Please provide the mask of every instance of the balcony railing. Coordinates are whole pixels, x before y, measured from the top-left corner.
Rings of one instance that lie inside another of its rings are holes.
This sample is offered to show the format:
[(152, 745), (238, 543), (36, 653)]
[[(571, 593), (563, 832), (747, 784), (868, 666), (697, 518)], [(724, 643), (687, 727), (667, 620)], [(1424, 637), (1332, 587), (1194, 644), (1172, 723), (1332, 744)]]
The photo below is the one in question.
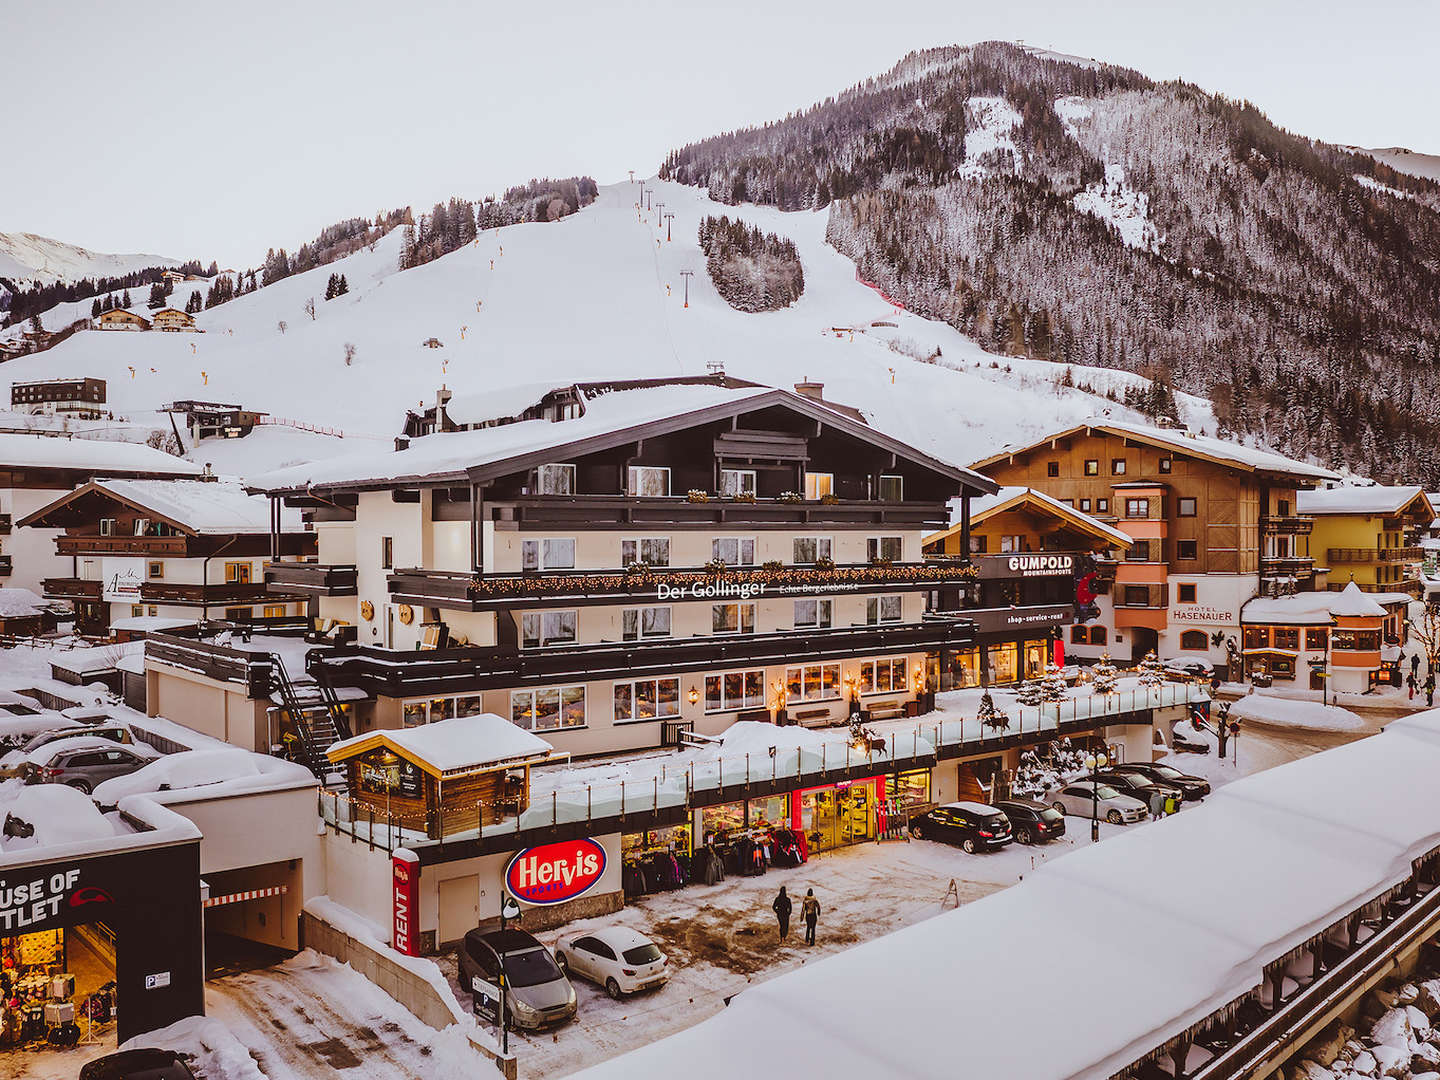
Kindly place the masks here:
[(185, 556), (188, 552), (188, 538), (183, 536), (126, 536), (66, 535), (56, 538), (57, 553), (64, 555), (106, 554), (125, 554), (167, 556)]
[(12, 556), (7, 555), (0, 555), (0, 576), (7, 576), (11, 574), (13, 569), (12, 562)]
[(99, 601), (102, 596), (102, 583), (99, 579), (93, 580), (70, 578), (48, 578), (41, 580), (44, 597), (54, 599), (75, 599), (91, 601)]
[(1327, 559), (1333, 563), (1418, 562), (1423, 560), (1425, 556), (1424, 548), (1416, 547), (1398, 547), (1394, 548), (1328, 548)]
[(0, 535), (7, 535), (11, 533), (12, 529), (12, 516), (9, 514), (0, 514)]
[(162, 603), (221, 606), (227, 604), (250, 604), (275, 599), (274, 595), (264, 584), (252, 583), (222, 583), (206, 585), (195, 583), (169, 583), (161, 581), (145, 581), (140, 586), (140, 600), (150, 603)]
[(272, 592), (293, 593), (327, 596), (352, 596), (357, 594), (357, 567), (353, 564), (324, 564), (304, 562), (267, 562), (264, 569), (265, 587)]
[(1300, 577), (1314, 576), (1314, 559), (1308, 556), (1261, 556), (1260, 561), (1260, 571), (1262, 575), (1288, 575)]
[(945, 503), (869, 501), (844, 499), (833, 502), (779, 499), (741, 500), (714, 496), (694, 503), (684, 496), (658, 497), (631, 497), (615, 495), (576, 495), (572, 496), (527, 496), (483, 504), (488, 519), (546, 528), (580, 524), (594, 528), (640, 525), (731, 525), (886, 524), (916, 528), (944, 528), (950, 520)]
[(747, 599), (755, 596), (826, 595), (936, 588), (961, 584), (975, 578), (976, 570), (963, 562), (926, 562), (921, 563), (847, 564), (832, 566), (766, 566), (722, 568), (664, 568), (554, 571), (513, 574), (477, 574), (416, 568), (396, 570), (389, 577), (389, 593), (397, 601), (456, 610), (479, 610), (508, 606), (584, 605), (611, 602), (617, 597), (629, 600), (662, 600), (732, 598)]
[(966, 618), (928, 617), (918, 623), (870, 625), (761, 634), (701, 636), (630, 642), (606, 642), (522, 650), (505, 646), (410, 651), (390, 650), (362, 644), (311, 650), (306, 667), (319, 682), (358, 687), (368, 693), (396, 697), (434, 695), (570, 681), (590, 681), (664, 673), (705, 671), (937, 649), (970, 647), (975, 642), (975, 625)]
[(1261, 531), (1265, 533), (1309, 534), (1313, 529), (1314, 519), (1308, 516), (1298, 515), (1262, 515), (1259, 520)]

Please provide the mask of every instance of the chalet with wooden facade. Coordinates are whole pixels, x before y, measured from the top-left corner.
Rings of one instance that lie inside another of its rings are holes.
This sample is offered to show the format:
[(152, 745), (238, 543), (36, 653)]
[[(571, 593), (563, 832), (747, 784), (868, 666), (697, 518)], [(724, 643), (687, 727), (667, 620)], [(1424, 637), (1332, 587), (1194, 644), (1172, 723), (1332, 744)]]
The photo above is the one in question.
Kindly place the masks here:
[(152, 317), (153, 330), (174, 332), (187, 331), (194, 331), (198, 329), (193, 315), (189, 313), (173, 308), (164, 308), (155, 312)]
[(1308, 540), (1314, 520), (1298, 511), (1297, 492), (1338, 477), (1331, 471), (1276, 454), (1182, 431), (1103, 420), (1070, 428), (1028, 445), (1005, 449), (972, 465), (1003, 483), (1035, 488), (1126, 533), (1133, 540), (1116, 570), (1113, 590), (1099, 604), (1112, 656), (1137, 660), (1149, 652), (1199, 654), (1223, 668), (1240, 633), (1240, 610), (1251, 597), (1323, 588), (1324, 565), (1317, 566)]
[(200, 466), (144, 445), (26, 434), (0, 434), (0, 584), (43, 592), (44, 579), (62, 577), (72, 570), (71, 559), (56, 551), (57, 529), (20, 525), (36, 511), (98, 476), (137, 479), (156, 479), (198, 476)]
[(206, 438), (239, 438), (248, 435), (267, 413), (251, 409), (235, 404), (185, 399), (163, 405), (158, 411), (169, 414), (177, 438), (181, 437), (175, 418), (182, 417), (191, 445)]
[(131, 311), (123, 309), (115, 309), (100, 314), (94, 321), (100, 330), (115, 331), (149, 331), (152, 326), (151, 320)]
[(43, 580), (45, 597), (73, 602), (81, 631), (107, 635), (113, 621), (130, 617), (247, 622), (259, 617), (277, 619), (305, 615), (306, 596), (297, 590), (266, 590), (261, 570), (267, 559), (298, 559), (315, 553), (315, 535), (304, 530), (298, 511), (283, 511), (273, 523), (268, 500), (248, 494), (238, 482), (205, 477), (182, 480), (105, 479), (92, 481), (26, 515), (20, 526), (65, 531), (54, 538), (55, 549), (68, 565), (68, 573)]
[(591, 754), (671, 743), (683, 729), (715, 734), (740, 717), (817, 724), (842, 722), (853, 708), (877, 717), (919, 711), (936, 687), (943, 650), (970, 648), (981, 612), (927, 613), (931, 592), (968, 585), (979, 573), (964, 560), (926, 562), (921, 541), (948, 520), (947, 502), (994, 491), (987, 478), (926, 456), (820, 399), (721, 377), (582, 385), (583, 409), (415, 439), (394, 452), (297, 466), (255, 480), (256, 488), (307, 513), (318, 537), (319, 561), (267, 567), (270, 587), (315, 595), (321, 620), (355, 625), (358, 642), (310, 655), (315, 674), (373, 698), (357, 729), (411, 726), (456, 716), (493, 712), (575, 754)]
[(1422, 568), (1425, 553), (1420, 543), (1436, 519), (1435, 509), (1420, 486), (1375, 486), (1367, 487), (1336, 487), (1298, 493), (1299, 512), (1313, 519), (1311, 547), (1329, 568), (1328, 588), (1339, 592), (1353, 581), (1362, 592), (1373, 594), (1403, 594), (1416, 599), (1424, 594)]

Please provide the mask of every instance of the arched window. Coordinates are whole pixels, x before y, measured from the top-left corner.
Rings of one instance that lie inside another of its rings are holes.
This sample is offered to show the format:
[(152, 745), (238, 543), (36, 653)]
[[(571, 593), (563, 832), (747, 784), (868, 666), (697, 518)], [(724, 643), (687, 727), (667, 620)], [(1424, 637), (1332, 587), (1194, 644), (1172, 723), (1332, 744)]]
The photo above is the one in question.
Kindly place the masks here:
[(1088, 639), (1087, 627), (1081, 625), (1074, 625), (1071, 629), (1070, 639), (1072, 644), (1088, 644)]
[(1105, 645), (1107, 642), (1107, 629), (1102, 625), (1093, 625), (1089, 628), (1090, 640), (1090, 644), (1095, 645)]
[(1180, 642), (1182, 650), (1204, 652), (1208, 650), (1208, 637), (1205, 631), (1198, 630), (1188, 630), (1181, 633)]

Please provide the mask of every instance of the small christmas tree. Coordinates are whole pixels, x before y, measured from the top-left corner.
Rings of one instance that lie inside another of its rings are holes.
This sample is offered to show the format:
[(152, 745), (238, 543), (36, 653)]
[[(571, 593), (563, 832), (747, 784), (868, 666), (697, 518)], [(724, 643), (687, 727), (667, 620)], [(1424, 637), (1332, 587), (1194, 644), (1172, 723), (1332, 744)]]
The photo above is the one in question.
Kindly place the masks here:
[(982, 696), (978, 711), (978, 718), (983, 726), (1000, 729), (1009, 728), (1009, 719), (1007, 715), (996, 707), (987, 688)]
[(1040, 704), (1043, 698), (1043, 690), (1042, 685), (1038, 680), (1027, 679), (1016, 692), (1016, 697), (1019, 705), (1032, 707)]
[(1117, 677), (1116, 669), (1111, 661), (1107, 651), (1094, 666), (1092, 670), (1093, 682), (1093, 693), (1104, 695), (1108, 695), (1115, 692)]
[(1042, 687), (1042, 698), (1045, 703), (1052, 703), (1063, 701), (1066, 696), (1066, 681), (1062, 671), (1057, 665), (1052, 663), (1047, 665), (1046, 671)]
[(1139, 667), (1139, 681), (1142, 686), (1148, 688), (1157, 688), (1164, 684), (1165, 680), (1164, 667), (1152, 651), (1145, 656)]

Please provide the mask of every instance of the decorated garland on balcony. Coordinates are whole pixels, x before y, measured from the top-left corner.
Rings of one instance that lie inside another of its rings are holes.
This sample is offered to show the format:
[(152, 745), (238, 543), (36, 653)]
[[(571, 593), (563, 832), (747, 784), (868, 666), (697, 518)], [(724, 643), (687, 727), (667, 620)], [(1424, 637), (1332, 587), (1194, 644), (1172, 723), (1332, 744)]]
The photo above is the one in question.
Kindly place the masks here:
[(755, 568), (730, 568), (718, 560), (702, 570), (669, 571), (632, 564), (625, 571), (496, 577), (472, 577), (467, 586), (467, 598), (473, 600), (509, 597), (521, 592), (527, 595), (570, 595), (586, 593), (624, 593), (650, 591), (661, 585), (682, 587), (719, 582), (736, 585), (761, 585), (822, 588), (837, 585), (879, 585), (953, 581), (978, 575), (974, 567), (918, 565), (897, 566), (886, 563), (867, 566), (823, 567), (777, 567), (770, 564)]

